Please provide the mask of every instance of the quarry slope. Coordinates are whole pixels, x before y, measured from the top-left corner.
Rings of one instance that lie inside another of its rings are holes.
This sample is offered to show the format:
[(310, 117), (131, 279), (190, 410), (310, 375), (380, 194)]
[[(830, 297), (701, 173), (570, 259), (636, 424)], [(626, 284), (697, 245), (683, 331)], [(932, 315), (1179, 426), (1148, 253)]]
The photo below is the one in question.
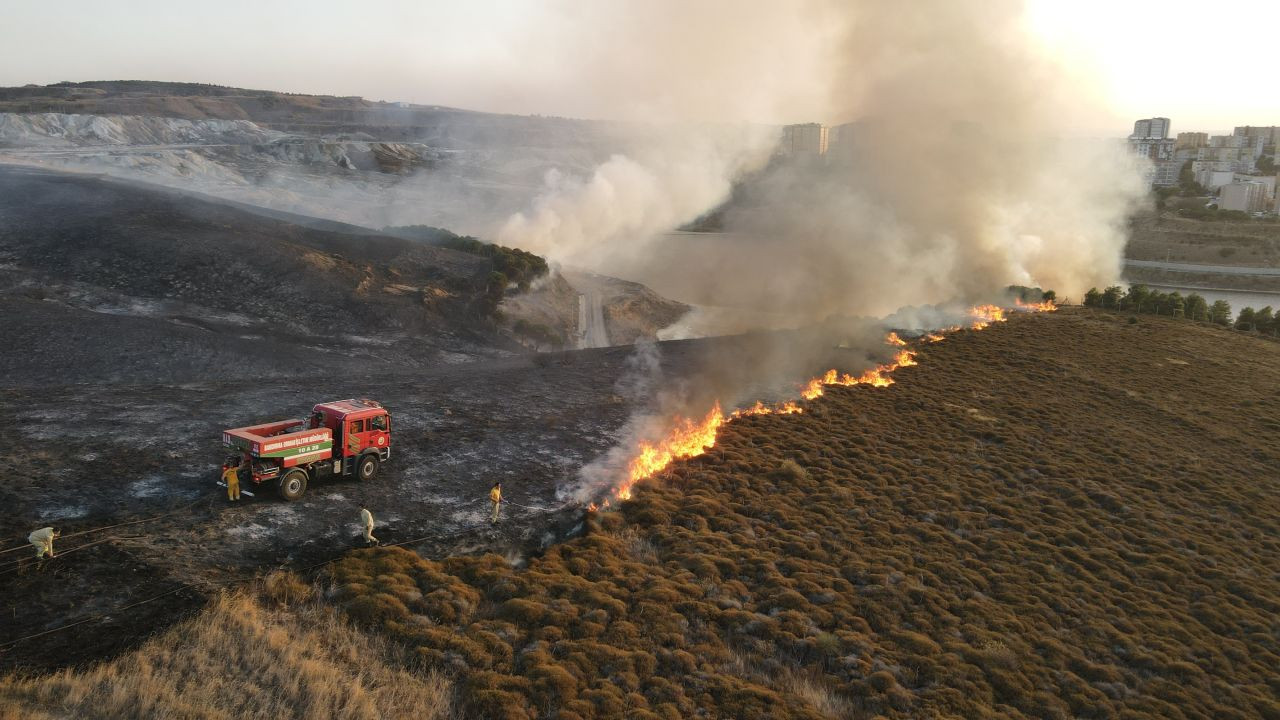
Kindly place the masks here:
[(558, 544), (520, 569), (495, 556), (455, 557), (439, 563), (399, 549), (356, 551), (332, 568), (333, 597), (358, 623), (406, 643), (433, 667), (453, 674), (465, 716), (494, 718), (769, 717), (1255, 718), (1280, 716), (1276, 619), (1280, 610), (1280, 508), (1275, 468), (1280, 465), (1280, 343), (1183, 321), (1067, 310), (1050, 315), (1021, 316), (982, 332), (962, 331), (922, 350), (919, 366), (900, 369), (891, 388), (831, 388), (802, 414), (747, 417), (723, 427), (714, 449), (637, 488), (633, 501), (589, 519), (586, 536)]
[(644, 135), (639, 127), (601, 122), (483, 113), (450, 108), (367, 101), (357, 97), (312, 96), (183, 83), (119, 81), (0, 88), (0, 160), (80, 172), (94, 172), (195, 190), (222, 198), (373, 227), (423, 224), (481, 236), (514, 212), (521, 210), (542, 190), (548, 171), (582, 175)]

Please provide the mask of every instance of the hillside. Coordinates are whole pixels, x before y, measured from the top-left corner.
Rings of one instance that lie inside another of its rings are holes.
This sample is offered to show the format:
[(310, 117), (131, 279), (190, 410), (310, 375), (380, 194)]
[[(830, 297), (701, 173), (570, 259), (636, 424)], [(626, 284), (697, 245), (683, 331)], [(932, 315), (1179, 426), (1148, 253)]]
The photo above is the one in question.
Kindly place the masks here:
[(329, 370), (363, 367), (399, 368), (435, 364), (443, 357), (490, 356), (512, 348), (486, 319), (489, 260), (469, 254), (334, 224), (323, 230), (204, 200), (103, 179), (0, 166), (0, 304), (6, 336), (25, 350), (0, 354), (3, 374), (23, 383), (93, 381), (144, 382), (296, 374), (300, 365)]
[(66, 717), (131, 719), (141, 717), (274, 719), (289, 718), (360, 720), (410, 716), (431, 720), (450, 717), (450, 686), (440, 675), (409, 672), (403, 650), (358, 632), (313, 599), (311, 589), (281, 574), (269, 577), (262, 599), (244, 592), (223, 594), (212, 601), (203, 613), (148, 641), (144, 646), (110, 664), (39, 679), (10, 678), (0, 682), (0, 718), (48, 719)]
[(375, 133), (386, 139), (411, 139), (452, 144), (485, 145), (513, 132), (519, 132), (528, 146), (560, 146), (568, 141), (581, 142), (608, 124), (554, 117), (532, 117), (487, 113), (439, 106), (368, 100), (358, 97), (342, 97), (257, 90), (191, 83), (144, 81), (89, 81), (45, 86), (0, 88), (0, 113), (150, 116), (188, 120), (247, 121), (280, 131), (333, 135)]
[[(1124, 274), (1129, 281), (1178, 286), (1185, 283), (1206, 287), (1246, 291), (1280, 292), (1280, 277), (1266, 274), (1249, 274), (1245, 269), (1254, 268), (1273, 273), (1280, 267), (1280, 224), (1260, 221), (1238, 222), (1198, 220), (1177, 217), (1172, 213), (1159, 214), (1142, 214), (1132, 219), (1126, 259), (1177, 265), (1201, 265), (1226, 267), (1222, 272), (1193, 272), (1129, 265)], [(1240, 272), (1228, 272), (1234, 268), (1241, 268)]]
[(481, 235), (527, 205), (543, 188), (547, 171), (583, 175), (615, 153), (624, 152), (645, 134), (638, 126), (552, 117), (507, 115), (344, 97), (306, 95), (185, 83), (130, 81), (102, 81), (0, 89), (0, 161), (111, 175), (189, 189), (241, 202), (368, 226), (426, 224)]
[(750, 417), (722, 428), (716, 448), (641, 488), (620, 510), (594, 516), (585, 537), (560, 544), (520, 569), (495, 556), (427, 560), (402, 550), (358, 550), (333, 569), (334, 597), (361, 624), (407, 643), (432, 667), (454, 674), (466, 717), (771, 717), (1280, 718), (1276, 616), (1280, 611), (1280, 507), (1275, 469), (1280, 463), (1280, 343), (1184, 322), (1067, 311), (1015, 319), (985, 332), (962, 332), (922, 351), (919, 366), (901, 369), (892, 388), (832, 388), (804, 414)]
[[(290, 682), (257, 684), (242, 709), (294, 716), (367, 717), (415, 702), (468, 718), (872, 718), (1279, 718), (1275, 619), (1280, 611), (1280, 513), (1274, 469), (1280, 461), (1280, 342), (1184, 321), (1068, 309), (1051, 315), (1020, 316), (982, 332), (963, 331), (921, 349), (919, 365), (898, 370), (890, 388), (831, 387), (802, 414), (747, 417), (723, 427), (714, 449), (637, 488), (634, 501), (589, 518), (585, 533), (524, 562), (497, 555), (424, 557), (404, 549), (355, 550), (316, 579), (347, 617), (401, 649), (351, 635), (289, 581), (279, 578), (267, 597), (286, 598), (301, 623), (328, 628), (316, 642), (290, 618), (237, 597), (215, 600), (193, 620), (108, 664), (0, 683), (12, 717), (121, 717), (121, 707), (150, 708), (162, 715), (188, 711), (170, 690), (186, 678), (230, 678), (266, 666)], [(352, 651), (363, 657), (360, 692), (340, 692)], [(239, 693), (234, 678), (213, 687)], [(208, 706), (229, 709), (223, 693)]]

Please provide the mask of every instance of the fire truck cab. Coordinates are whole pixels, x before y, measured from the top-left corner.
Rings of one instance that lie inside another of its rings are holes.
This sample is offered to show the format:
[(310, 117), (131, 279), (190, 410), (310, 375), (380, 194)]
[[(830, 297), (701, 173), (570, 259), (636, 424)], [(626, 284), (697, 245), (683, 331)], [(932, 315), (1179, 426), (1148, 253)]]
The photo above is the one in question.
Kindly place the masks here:
[(223, 444), (235, 454), (224, 463), (224, 467), (247, 464), (251, 472), (242, 478), (258, 485), (272, 483), (281, 499), (292, 501), (301, 498), (312, 480), (334, 476), (354, 476), (364, 481), (371, 480), (378, 474), (381, 464), (391, 458), (391, 415), (380, 403), (366, 399), (348, 399), (315, 405), (311, 414), (304, 420), (288, 420), (223, 431)]

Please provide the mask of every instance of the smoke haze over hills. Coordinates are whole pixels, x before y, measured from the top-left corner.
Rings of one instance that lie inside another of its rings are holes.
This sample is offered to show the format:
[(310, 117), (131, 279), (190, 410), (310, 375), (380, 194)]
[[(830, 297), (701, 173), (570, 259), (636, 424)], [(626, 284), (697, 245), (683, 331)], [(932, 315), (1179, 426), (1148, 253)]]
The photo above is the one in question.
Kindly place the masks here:
[[(660, 115), (697, 117), (710, 101), (725, 112), (775, 112), (796, 97), (771, 73), (747, 85), (713, 81), (744, 65), (739, 50), (764, 47), (782, 64), (795, 57), (802, 88), (826, 92), (820, 120), (843, 126), (824, 164), (773, 163), (726, 212), (727, 228), (750, 238), (737, 242), (671, 242), (658, 232), (692, 220), (728, 197), (733, 183), (763, 163), (761, 134), (729, 126), (666, 126), (666, 135), (635, 155), (615, 156), (584, 178), (549, 177), (543, 194), (529, 209), (510, 218), (496, 234), (501, 242), (528, 247), (567, 264), (581, 264), (644, 281), (681, 264), (700, 269), (690, 280), (704, 286), (684, 293), (737, 305), (766, 303), (778, 315), (796, 322), (840, 314), (885, 314), (903, 305), (979, 300), (1007, 284), (1043, 285), (1072, 296), (1119, 277), (1125, 217), (1144, 192), (1137, 168), (1110, 144), (1065, 141), (1066, 122), (1088, 112), (1094, 101), (1090, 87), (1042, 54), (1026, 27), (1020, 2), (963, 0), (890, 7), (876, 2), (806, 4), (804, 13), (788, 5), (782, 34), (761, 34), (757, 22), (715, 24), (704, 8), (673, 18), (670, 33), (648, 32), (641, 48), (623, 42), (581, 64), (596, 81), (584, 83), (584, 91), (638, 89), (628, 108), (649, 97)], [(724, 53), (696, 55), (664, 51), (704, 32)], [(650, 27), (651, 5), (635, 4), (635, 27)], [(618, 67), (625, 68), (626, 84), (610, 84)]]

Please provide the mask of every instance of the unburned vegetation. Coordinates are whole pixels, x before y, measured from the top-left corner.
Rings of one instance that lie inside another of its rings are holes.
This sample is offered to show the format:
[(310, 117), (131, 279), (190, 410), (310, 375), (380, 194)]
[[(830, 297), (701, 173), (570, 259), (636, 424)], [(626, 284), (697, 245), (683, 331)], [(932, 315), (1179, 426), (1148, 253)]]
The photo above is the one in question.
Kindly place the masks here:
[(451, 684), (438, 673), (409, 671), (414, 664), (400, 646), (357, 631), (314, 596), (312, 587), (289, 573), (272, 573), (251, 592), (239, 591), (219, 595), (197, 616), (144, 643), (140, 648), (106, 664), (83, 670), (70, 669), (37, 678), (11, 677), (0, 679), (0, 718), (77, 718), (109, 720), (148, 717), (205, 719), (226, 718), (295, 718), (345, 720), (373, 720), (386, 717), (451, 718)]
[(723, 428), (715, 449), (637, 488), (634, 500), (588, 519), (587, 533), (517, 567), (495, 555), (430, 561), (404, 549), (360, 550), (333, 566), (327, 593), (357, 624), (398, 640), (423, 666), (453, 677), (461, 714), (487, 718), (819, 718), (824, 717), (1279, 718), (1280, 514), (1276, 480), (1280, 459), (1280, 345), (1225, 330), (1154, 317), (1132, 325), (1105, 314), (1078, 310), (1015, 319), (984, 332), (962, 332), (922, 349), (919, 366), (899, 370), (892, 388), (831, 388), (802, 415), (747, 416)]

